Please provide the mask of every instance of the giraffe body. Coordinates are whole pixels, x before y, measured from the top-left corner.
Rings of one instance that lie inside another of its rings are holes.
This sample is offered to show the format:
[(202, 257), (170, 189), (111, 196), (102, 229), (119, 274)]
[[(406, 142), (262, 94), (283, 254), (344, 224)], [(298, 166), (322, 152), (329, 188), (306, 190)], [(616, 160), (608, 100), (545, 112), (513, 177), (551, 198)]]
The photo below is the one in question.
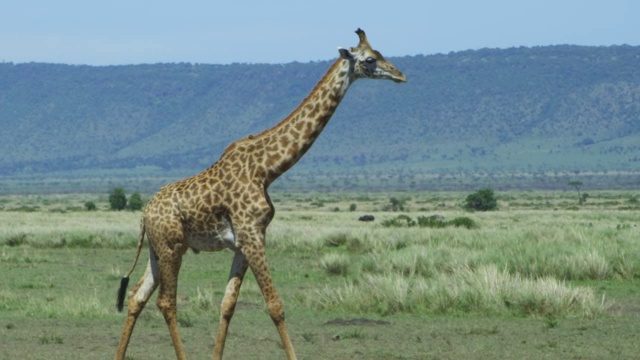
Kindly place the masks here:
[(136, 264), (146, 235), (149, 244), (150, 258), (145, 273), (129, 293), (128, 313), (120, 343), (115, 358), (123, 359), (137, 318), (154, 291), (159, 287), (157, 305), (165, 318), (178, 359), (185, 359), (185, 353), (177, 330), (176, 307), (177, 281), (183, 254), (191, 247), (194, 251), (217, 251), (227, 248), (233, 251), (234, 255), (227, 287), (222, 301), (219, 327), (213, 354), (214, 359), (221, 359), (229, 325), (246, 271), (251, 268), (265, 299), (269, 314), (276, 326), (288, 359), (296, 358), (284, 321), (284, 312), (270, 275), (264, 247), (266, 229), (276, 213), (266, 190), (275, 179), (294, 165), (312, 145), (329, 120), (351, 84), (358, 78), (376, 78), (404, 82), (406, 77), (382, 57), (380, 53), (371, 48), (363, 31), (358, 29), (359, 45), (349, 50), (339, 49), (341, 55), (298, 108), (276, 126), (259, 134), (248, 136), (229, 145), (220, 158), (214, 165), (197, 175), (165, 186), (152, 198), (143, 211), (137, 253), (133, 267), (123, 280), (118, 301), (118, 308), (122, 309), (128, 278)]

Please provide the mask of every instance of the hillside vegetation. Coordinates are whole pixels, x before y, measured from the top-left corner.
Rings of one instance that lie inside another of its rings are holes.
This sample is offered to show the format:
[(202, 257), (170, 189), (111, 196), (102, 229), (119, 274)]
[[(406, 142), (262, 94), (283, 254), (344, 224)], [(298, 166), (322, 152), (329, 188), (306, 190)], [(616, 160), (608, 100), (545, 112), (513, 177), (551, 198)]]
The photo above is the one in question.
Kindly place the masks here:
[[(389, 59), (409, 77), (404, 85), (364, 80), (355, 83), (321, 137), (301, 162), (280, 181), (296, 184), (322, 183), (322, 179), (342, 178), (338, 185), (350, 188), (366, 188), (374, 178), (382, 185), (392, 177), (394, 186), (421, 189), (431, 176), (441, 179), (452, 174), (472, 174), (481, 178), (517, 174), (563, 178), (553, 184), (566, 184), (563, 174), (633, 174), (631, 180), (612, 180), (615, 186), (636, 186), (640, 155), (640, 46), (585, 47), (569, 45), (531, 48), (489, 49), (423, 56), (411, 56)], [(193, 174), (211, 165), (230, 142), (275, 125), (302, 101), (328, 68), (331, 61), (309, 63), (208, 65), (187, 63), (96, 67), (33, 63), (25, 64), (0, 63), (0, 175), (3, 179), (27, 177), (106, 175), (130, 176), (180, 176)]]

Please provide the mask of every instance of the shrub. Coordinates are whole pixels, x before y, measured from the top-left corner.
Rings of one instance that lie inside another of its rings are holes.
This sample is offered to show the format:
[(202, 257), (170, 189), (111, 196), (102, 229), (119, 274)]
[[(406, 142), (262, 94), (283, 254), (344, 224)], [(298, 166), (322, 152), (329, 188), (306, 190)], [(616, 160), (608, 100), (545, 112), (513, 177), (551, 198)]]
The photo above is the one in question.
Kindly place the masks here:
[(22, 205), (22, 206), (14, 208), (10, 208), (9, 211), (26, 212), (34, 212), (38, 211), (40, 207), (38, 206), (32, 206)]
[(95, 211), (97, 208), (95, 203), (91, 201), (86, 201), (88, 202), (85, 202), (84, 206), (87, 211)]
[(437, 228), (443, 228), (447, 226), (447, 223), (441, 218), (436, 216), (426, 217), (422, 216), (419, 216), (417, 220), (418, 220), (418, 226), (422, 227)]
[(468, 229), (476, 228), (477, 226), (475, 222), (471, 218), (465, 217), (456, 217), (448, 223), (456, 227), (464, 227)]
[(497, 200), (495, 197), (493, 190), (488, 188), (479, 190), (472, 194), (468, 195), (466, 199), (465, 198), (464, 208), (468, 210), (486, 211), (495, 210), (497, 209)]
[(311, 206), (321, 208), (319, 207), (323, 207), (325, 204), (326, 203), (322, 200), (318, 199), (313, 201), (310, 203)]
[(381, 225), (385, 227), (411, 227), (415, 226), (433, 228), (444, 228), (449, 226), (462, 227), (469, 229), (476, 228), (477, 224), (471, 218), (465, 217), (458, 217), (446, 222), (442, 216), (433, 216), (429, 217), (421, 216), (417, 217), (417, 222), (407, 215), (402, 214), (397, 216), (394, 218), (382, 221)]
[(382, 221), (382, 226), (387, 227), (411, 227), (416, 225), (416, 223), (412, 218), (407, 215), (402, 214), (394, 218)]
[(143, 208), (144, 204), (142, 200), (141, 196), (139, 192), (134, 192), (130, 197), (128, 203), (128, 209), (133, 210), (140, 210)]
[(5, 242), (6, 245), (11, 247), (23, 245), (27, 244), (28, 242), (26, 234), (17, 234), (6, 239)]
[(403, 198), (399, 199), (395, 197), (391, 197), (390, 199), (390, 203), (387, 205), (383, 207), (383, 211), (393, 211), (391, 212), (404, 211), (405, 209), (405, 204), (409, 199), (407, 198)]
[(122, 210), (126, 208), (127, 201), (124, 189), (120, 187), (112, 189), (109, 194), (109, 198), (110, 208), (113, 210)]

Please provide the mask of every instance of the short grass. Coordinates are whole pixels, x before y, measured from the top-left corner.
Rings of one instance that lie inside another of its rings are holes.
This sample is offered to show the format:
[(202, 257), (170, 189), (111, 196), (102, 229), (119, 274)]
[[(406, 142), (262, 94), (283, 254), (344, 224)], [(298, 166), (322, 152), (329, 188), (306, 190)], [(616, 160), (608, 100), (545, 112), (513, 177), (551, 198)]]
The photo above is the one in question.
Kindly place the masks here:
[[(459, 208), (465, 193), (414, 194), (353, 194), (340, 196), (320, 194), (274, 194), (277, 215), (268, 232), (267, 247), (271, 269), (287, 313), (287, 323), (299, 358), (371, 359), (580, 358), (634, 358), (637, 354), (636, 338), (640, 322), (640, 243), (639, 212), (633, 208), (633, 193), (605, 192), (592, 194), (585, 206), (577, 206), (577, 197), (569, 192), (555, 193), (501, 193), (498, 212), (466, 213)], [(89, 195), (73, 195), (48, 198), (5, 198), (0, 216), (0, 338), (0, 359), (110, 358), (117, 346), (125, 315), (115, 312), (115, 296), (121, 275), (129, 269), (134, 253), (140, 213), (104, 211), (106, 199), (92, 198), (103, 211), (51, 211), (53, 204), (82, 203)], [(186, 255), (181, 273), (178, 299), (180, 331), (190, 358), (210, 358), (231, 255), (229, 251)], [(260, 292), (250, 273), (244, 283), (224, 354), (229, 358), (279, 359), (284, 356), (274, 327), (266, 312)], [(174, 358), (164, 320), (151, 301), (136, 327), (128, 353), (129, 359)], [(413, 218), (438, 214), (448, 220), (463, 216), (473, 219), (477, 228), (384, 227), (382, 221), (395, 218), (401, 213)], [(391, 197), (408, 196), (404, 213), (382, 212)], [(365, 223), (356, 219), (365, 212), (376, 215), (376, 222)], [(145, 264), (140, 264), (133, 276), (141, 276)], [(15, 210), (22, 206), (39, 207), (33, 211)]]

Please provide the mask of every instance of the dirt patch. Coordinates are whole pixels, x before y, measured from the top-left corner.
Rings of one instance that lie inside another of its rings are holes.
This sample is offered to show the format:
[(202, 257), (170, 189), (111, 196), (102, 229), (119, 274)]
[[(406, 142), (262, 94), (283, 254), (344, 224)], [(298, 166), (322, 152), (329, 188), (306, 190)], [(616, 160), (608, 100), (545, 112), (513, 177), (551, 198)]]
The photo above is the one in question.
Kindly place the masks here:
[(640, 304), (633, 302), (628, 301), (624, 302), (623, 301), (619, 301), (609, 307), (607, 310), (610, 314), (615, 315), (621, 316), (630, 315), (640, 315)]
[(330, 320), (324, 323), (324, 325), (332, 325), (351, 326), (355, 325), (356, 326), (371, 326), (386, 325), (390, 325), (391, 323), (387, 321), (380, 320), (376, 320), (364, 318), (353, 318), (351, 319), (336, 319)]

